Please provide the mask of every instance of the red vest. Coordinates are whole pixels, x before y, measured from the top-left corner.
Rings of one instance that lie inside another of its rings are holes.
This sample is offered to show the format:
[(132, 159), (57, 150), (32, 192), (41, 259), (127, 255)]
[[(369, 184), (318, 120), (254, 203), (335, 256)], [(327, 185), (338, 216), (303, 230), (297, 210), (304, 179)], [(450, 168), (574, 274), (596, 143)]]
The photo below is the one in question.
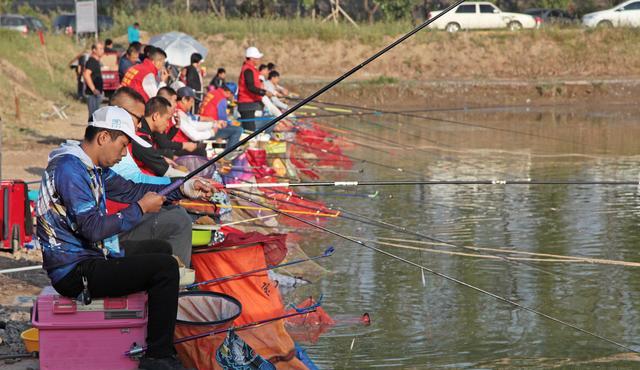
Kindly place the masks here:
[(249, 69), (252, 73), (255, 86), (259, 88), (263, 88), (262, 83), (259, 78), (260, 74), (255, 66), (250, 60), (246, 60), (243, 65), (241, 69), (239, 80), (238, 93), (238, 103), (249, 103), (260, 102), (263, 96), (250, 92), (246, 85), (244, 77), (244, 72)]
[[(182, 132), (182, 130), (178, 129), (177, 133), (175, 135), (171, 140), (174, 142), (184, 143), (185, 142), (190, 142), (191, 140), (187, 135)], [(185, 113), (186, 113), (186, 111), (182, 105), (180, 101), (179, 103), (178, 101), (176, 109)], [(168, 130), (174, 126), (175, 126), (175, 122), (172, 119), (170, 126)]]
[(122, 79), (121, 86), (126, 86), (130, 87), (143, 96), (146, 103), (150, 98), (144, 90), (142, 86), (142, 82), (147, 75), (151, 74), (155, 77), (158, 72), (158, 70), (150, 59), (147, 58), (141, 63), (133, 66), (129, 68)]
[(199, 111), (200, 116), (209, 117), (215, 120), (219, 120), (218, 111), (218, 106), (221, 101), (226, 98), (225, 95), (225, 91), (221, 88), (219, 88), (214, 90), (207, 93), (204, 98), (201, 105), (200, 112)]
[[(138, 166), (142, 173), (153, 176), (158, 176), (145, 166), (144, 162), (140, 160), (133, 155), (132, 147), (132, 143), (130, 143), (128, 147), (128, 149), (133, 158), (135, 162)], [(136, 134), (143, 139), (149, 143), (154, 147), (155, 147), (155, 143), (153, 141), (151, 136), (147, 133), (137, 131)]]

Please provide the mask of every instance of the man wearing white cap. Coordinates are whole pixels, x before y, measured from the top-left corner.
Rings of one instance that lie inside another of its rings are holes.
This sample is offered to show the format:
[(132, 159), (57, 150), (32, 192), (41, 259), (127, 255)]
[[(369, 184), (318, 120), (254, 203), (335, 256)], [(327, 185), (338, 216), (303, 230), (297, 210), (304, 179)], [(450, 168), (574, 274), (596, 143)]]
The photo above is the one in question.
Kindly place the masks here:
[(257, 126), (254, 120), (256, 111), (262, 111), (263, 108), (262, 97), (265, 96), (271, 97), (272, 95), (263, 88), (262, 82), (259, 77), (260, 75), (257, 68), (263, 55), (257, 48), (252, 46), (246, 49), (245, 60), (241, 69), (238, 86), (238, 110), (243, 121), (242, 125), (245, 130), (255, 131)]
[[(142, 291), (148, 292), (148, 317), (147, 340), (149, 348), (140, 363), (140, 369), (157, 370), (185, 370), (175, 356), (175, 350), (172, 343), (176, 317), (179, 276), (177, 261), (171, 256), (171, 247), (166, 241), (156, 240), (119, 242), (118, 235), (135, 227), (146, 213), (158, 212), (166, 200), (207, 197), (212, 194), (212, 184), (200, 179), (189, 180), (181, 187), (164, 196), (157, 194), (168, 185), (137, 184), (124, 179), (109, 169), (124, 157), (131, 139), (144, 147), (150, 145), (137, 136), (130, 113), (119, 107), (106, 107), (96, 110), (81, 143), (69, 141), (51, 153), (42, 181), (37, 207), (37, 237), (42, 248), (44, 268), (57, 292), (68, 297), (77, 297), (86, 303), (95, 298), (123, 296)], [(107, 198), (131, 205), (114, 214), (108, 214), (106, 207)]]

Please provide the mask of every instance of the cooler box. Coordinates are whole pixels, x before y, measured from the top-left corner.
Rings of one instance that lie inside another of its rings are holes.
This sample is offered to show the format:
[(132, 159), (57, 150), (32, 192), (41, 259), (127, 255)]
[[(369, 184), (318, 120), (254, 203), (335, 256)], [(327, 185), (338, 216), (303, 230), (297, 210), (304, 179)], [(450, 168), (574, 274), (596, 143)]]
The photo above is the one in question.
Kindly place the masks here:
[(119, 298), (107, 298), (93, 301), (89, 306), (59, 295), (51, 286), (44, 288), (34, 304), (32, 323), (39, 331), (39, 348), (40, 370), (133, 370), (138, 368), (138, 362), (124, 355), (134, 344), (144, 346), (145, 342), (147, 322), (147, 295), (142, 292)]

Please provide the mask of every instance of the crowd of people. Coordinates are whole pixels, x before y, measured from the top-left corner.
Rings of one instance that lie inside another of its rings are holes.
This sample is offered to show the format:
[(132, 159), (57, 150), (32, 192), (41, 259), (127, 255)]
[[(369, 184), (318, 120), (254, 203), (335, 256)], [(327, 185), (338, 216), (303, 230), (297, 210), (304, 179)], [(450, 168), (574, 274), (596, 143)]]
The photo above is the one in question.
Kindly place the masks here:
[(212, 179), (192, 178), (171, 191), (167, 188), (184, 178), (188, 170), (175, 163), (179, 157), (187, 155), (210, 157), (206, 141), (224, 139), (227, 146), (237, 144), (244, 132), (259, 129), (266, 121), (259, 118), (265, 115), (276, 115), (288, 106), (281, 99), (289, 94), (280, 84), (275, 64), (261, 65), (262, 54), (255, 46), (247, 49), (237, 84), (227, 82), (226, 70), (222, 67), (205, 87), (201, 66), (202, 54), (191, 54), (191, 64), (174, 76), (166, 62), (167, 54), (160, 48), (140, 44), (137, 25), (129, 30), (129, 37), (134, 39), (119, 60), (120, 87), (111, 95), (107, 106), (102, 106), (104, 92), (100, 62), (108, 45), (98, 42), (92, 45), (90, 55), (79, 63), (77, 71), (88, 106), (89, 118), (82, 142), (68, 141), (51, 153), (43, 178), (37, 208), (37, 237), (43, 251), (44, 266), (55, 288), (60, 294), (87, 302), (94, 298), (126, 295), (141, 291), (148, 292), (148, 350), (140, 362), (140, 369), (157, 370), (183, 370), (172, 343), (177, 310), (179, 264), (189, 266), (191, 255), (191, 218), (184, 209), (168, 202), (184, 198), (209, 200), (214, 194), (222, 192), (222, 185)]

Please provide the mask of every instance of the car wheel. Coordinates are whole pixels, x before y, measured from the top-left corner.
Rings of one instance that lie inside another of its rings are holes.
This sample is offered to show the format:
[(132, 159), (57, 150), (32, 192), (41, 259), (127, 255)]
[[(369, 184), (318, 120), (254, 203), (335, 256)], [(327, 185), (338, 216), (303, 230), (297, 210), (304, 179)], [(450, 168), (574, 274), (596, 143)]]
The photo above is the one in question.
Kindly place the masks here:
[(598, 28), (613, 28), (613, 24), (612, 22), (607, 20), (602, 20), (604, 21), (600, 21), (597, 25)]
[(522, 29), (523, 27), (521, 23), (517, 21), (513, 21), (508, 24), (508, 29), (511, 31), (517, 31)]
[(445, 30), (450, 33), (454, 33), (458, 32), (461, 28), (459, 24), (457, 23), (450, 23), (446, 26)]

